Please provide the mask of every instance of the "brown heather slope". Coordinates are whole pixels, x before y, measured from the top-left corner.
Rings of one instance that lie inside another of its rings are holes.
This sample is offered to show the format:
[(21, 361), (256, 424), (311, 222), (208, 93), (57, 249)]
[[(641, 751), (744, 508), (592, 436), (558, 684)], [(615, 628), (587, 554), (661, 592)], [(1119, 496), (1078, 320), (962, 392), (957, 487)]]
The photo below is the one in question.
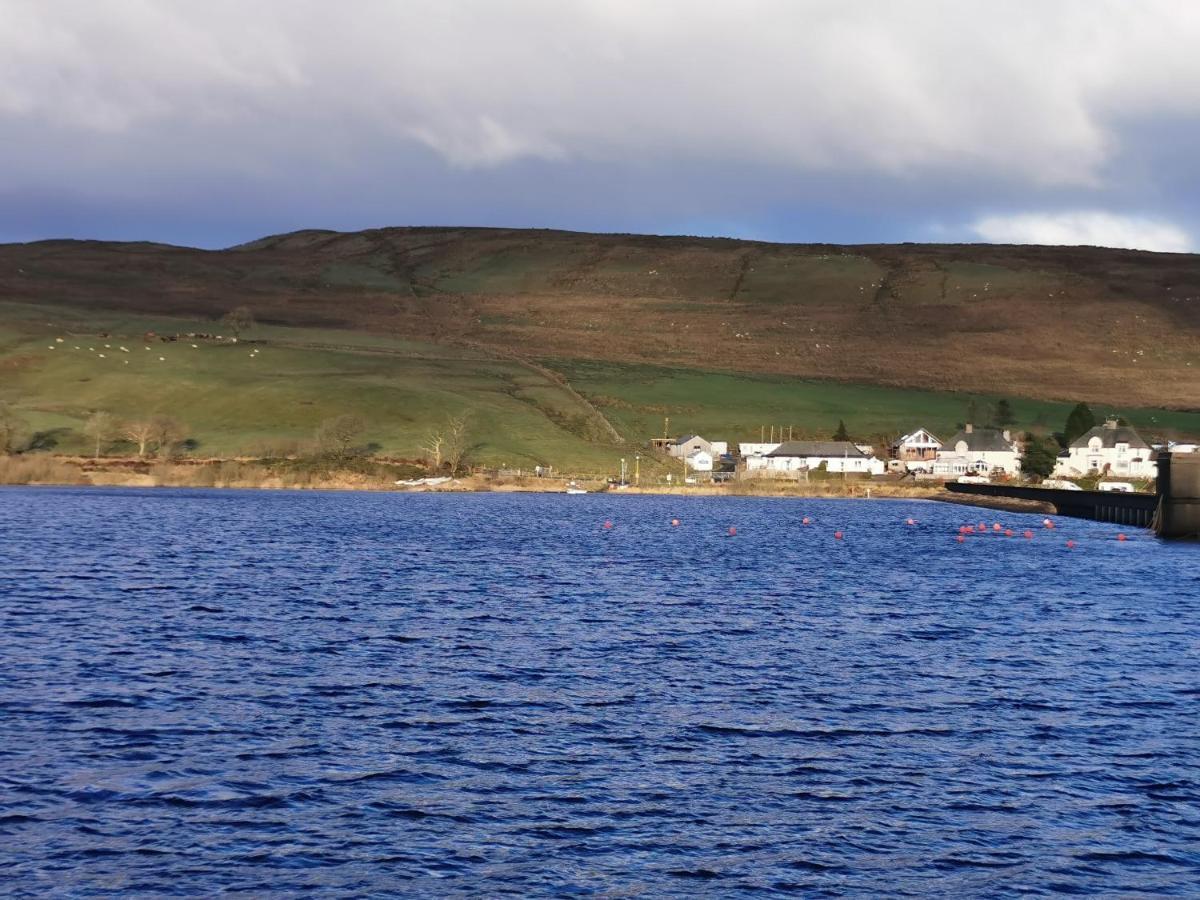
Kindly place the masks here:
[(570, 358), (835, 379), (889, 385), (1184, 409), (1200, 408), (1200, 256), (1103, 249), (975, 245), (786, 245), (718, 239), (585, 234), (552, 231), (454, 228), (393, 228), (351, 233), (305, 231), (268, 238), (217, 252), (152, 244), (58, 241), (0, 246), (0, 300), (214, 318), (235, 306), (248, 305), (261, 322), (380, 331), (427, 340), (479, 345), (529, 358)]

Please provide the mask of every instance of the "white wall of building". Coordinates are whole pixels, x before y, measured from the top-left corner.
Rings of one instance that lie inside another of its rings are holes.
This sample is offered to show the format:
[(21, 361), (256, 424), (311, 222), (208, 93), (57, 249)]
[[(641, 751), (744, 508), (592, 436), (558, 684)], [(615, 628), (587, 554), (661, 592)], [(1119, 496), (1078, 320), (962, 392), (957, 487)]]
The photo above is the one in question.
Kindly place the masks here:
[(1104, 448), (1100, 437), (1092, 437), (1087, 446), (1069, 448), (1066, 456), (1059, 457), (1053, 474), (1060, 477), (1079, 477), (1093, 471), (1103, 472), (1107, 469), (1108, 474), (1138, 478), (1156, 478), (1156, 464), (1150, 458), (1151, 450), (1144, 448), (1131, 448), (1128, 444), (1118, 443), (1112, 448)]
[(855, 457), (835, 456), (829, 457), (811, 456), (805, 457), (786, 456), (782, 457), (762, 457), (763, 463), (752, 467), (747, 459), (747, 469), (758, 468), (786, 472), (817, 469), (824, 463), (827, 471), (835, 473), (883, 474), (887, 468), (885, 462), (872, 457)]

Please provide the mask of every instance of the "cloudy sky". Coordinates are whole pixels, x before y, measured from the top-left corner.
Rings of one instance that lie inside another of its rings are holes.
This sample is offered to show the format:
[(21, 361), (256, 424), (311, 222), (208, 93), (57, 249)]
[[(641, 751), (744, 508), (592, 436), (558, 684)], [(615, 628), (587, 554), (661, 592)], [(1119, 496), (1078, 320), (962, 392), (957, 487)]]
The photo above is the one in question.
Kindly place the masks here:
[(62, 236), (157, 240), (215, 247), (304, 227), (351, 229), (397, 224), (465, 224), (723, 235), (785, 241), (976, 241), (1097, 244), (1171, 251), (1200, 250), (1200, 3), (1193, 0), (878, 0), (356, 0), (0, 0), (0, 241)]

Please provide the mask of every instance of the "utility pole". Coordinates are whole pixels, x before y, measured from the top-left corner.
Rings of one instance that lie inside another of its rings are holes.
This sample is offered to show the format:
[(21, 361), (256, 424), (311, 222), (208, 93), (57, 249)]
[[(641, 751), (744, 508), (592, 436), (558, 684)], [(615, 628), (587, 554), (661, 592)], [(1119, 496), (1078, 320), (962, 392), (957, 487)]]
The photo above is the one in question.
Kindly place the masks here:
[(635, 453), (635, 486), (640, 486), (640, 453)]

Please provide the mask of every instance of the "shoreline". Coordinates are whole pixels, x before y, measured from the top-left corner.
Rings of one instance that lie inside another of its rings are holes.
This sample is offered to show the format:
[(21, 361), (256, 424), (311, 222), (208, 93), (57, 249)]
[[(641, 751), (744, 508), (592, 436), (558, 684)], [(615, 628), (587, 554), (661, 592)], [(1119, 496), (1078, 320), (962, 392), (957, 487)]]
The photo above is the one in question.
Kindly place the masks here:
[[(11, 476), (0, 481), (0, 487), (156, 488), (242, 490), (355, 491), (404, 494), (507, 493), (565, 494), (569, 479), (470, 475), (437, 485), (400, 486), (371, 475), (351, 472), (305, 473), (301, 477), (269, 472), (241, 461), (227, 460), (214, 467), (213, 478), (196, 479), (196, 464), (176, 465), (160, 462), (134, 467), (128, 459), (96, 460), (76, 458), (53, 458), (31, 461), (32, 467), (18, 479)], [(828, 481), (803, 483), (762, 480), (737, 481), (719, 485), (644, 485), (612, 490), (602, 483), (579, 478), (590, 494), (601, 496), (750, 497), (785, 499), (906, 500), (932, 501), (1000, 511), (1037, 514), (1056, 513), (1053, 505), (1044, 502), (952, 493), (937, 485)]]

